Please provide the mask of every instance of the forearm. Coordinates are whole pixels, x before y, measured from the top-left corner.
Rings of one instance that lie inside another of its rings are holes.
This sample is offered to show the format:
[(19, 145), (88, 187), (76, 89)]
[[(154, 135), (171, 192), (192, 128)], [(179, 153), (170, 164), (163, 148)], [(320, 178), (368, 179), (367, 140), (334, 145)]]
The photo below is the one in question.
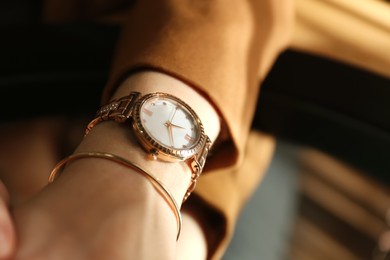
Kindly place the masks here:
[[(58, 179), (40, 192), (23, 198), (24, 203), (15, 206), (13, 212), (18, 234), (20, 241), (17, 253), (18, 257), (44, 256), (59, 255), (65, 259), (70, 258), (77, 254), (89, 254), (99, 252), (101, 258), (128, 256), (138, 259), (174, 259), (178, 245), (188, 244), (187, 228), (194, 227), (200, 239), (204, 239), (202, 231), (196, 222), (189, 222), (188, 226), (183, 227), (183, 236), (178, 244), (176, 240), (177, 232), (177, 220), (170, 206), (147, 179), (138, 172), (112, 161), (96, 158), (88, 158), (74, 161), (66, 165)], [(185, 163), (171, 163), (146, 159), (146, 153), (137, 142), (130, 126), (112, 121), (107, 121), (96, 125), (81, 141), (74, 152), (99, 152), (115, 154), (143, 167), (162, 183), (173, 196), (175, 201), (180, 205), (190, 182), (191, 168)], [(144, 73), (134, 75), (118, 88), (115, 98), (136, 90), (145, 93), (159, 91), (171, 93), (191, 104), (205, 123), (206, 130), (212, 140), (218, 135), (219, 127), (218, 117), (206, 100), (191, 87), (172, 78), (158, 73)], [(38, 181), (42, 187), (46, 185), (49, 172), (56, 160), (54, 144), (49, 145), (52, 139), (45, 135), (40, 135), (52, 149), (54, 154), (44, 151), (23, 154), (18, 157), (22, 166), (26, 160), (36, 156), (44, 167), (37, 167), (38, 174), (30, 177)], [(25, 179), (11, 173), (9, 177), (16, 186), (22, 186)], [(49, 237), (57, 237), (55, 241), (46, 239)], [(51, 161), (43, 160), (50, 154)], [(68, 237), (72, 237), (71, 241), (63, 242)], [(19, 188), (13, 196), (21, 192)], [(200, 242), (198, 249), (205, 243)], [(22, 149), (23, 145), (14, 148)], [(38, 230), (41, 235), (36, 237)]]

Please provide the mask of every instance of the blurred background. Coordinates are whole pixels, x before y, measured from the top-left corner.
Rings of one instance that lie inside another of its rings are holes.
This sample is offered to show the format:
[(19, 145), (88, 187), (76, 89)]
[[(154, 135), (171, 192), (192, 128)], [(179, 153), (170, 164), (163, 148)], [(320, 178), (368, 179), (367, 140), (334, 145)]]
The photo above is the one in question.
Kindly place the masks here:
[(390, 190), (388, 186), (378, 182), (367, 174), (329, 155), (309, 147), (304, 147), (284, 141), (278, 141), (276, 152), (273, 160), (263, 180), (254, 195), (246, 205), (237, 225), (235, 234), (223, 260), (243, 259), (248, 260), (264, 259), (269, 260), (332, 260), (385, 259), (385, 248), (380, 250), (379, 239), (386, 231), (390, 230), (389, 220)]
[(380, 241), (385, 241), (383, 235), (390, 230), (390, 188), (389, 184), (390, 172), (390, 153), (388, 148), (390, 144), (390, 80), (377, 74), (371, 73), (352, 66), (318, 56), (287, 49), (278, 60), (264, 83), (254, 123), (254, 128), (275, 134), (278, 141), (275, 155), (265, 177), (252, 198), (245, 207), (237, 226), (236, 233), (224, 259), (308, 260), (319, 259), (329, 260), (350, 259), (388, 259), (389, 239), (387, 234), (387, 244), (381, 246)]

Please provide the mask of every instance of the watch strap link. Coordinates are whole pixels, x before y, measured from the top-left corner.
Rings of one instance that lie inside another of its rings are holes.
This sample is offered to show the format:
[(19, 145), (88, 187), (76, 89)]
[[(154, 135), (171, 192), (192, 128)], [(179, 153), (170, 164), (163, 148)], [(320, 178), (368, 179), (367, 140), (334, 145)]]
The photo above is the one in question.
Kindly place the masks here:
[(103, 106), (97, 111), (95, 119), (94, 119), (87, 125), (85, 135), (88, 134), (95, 125), (101, 122), (109, 119), (114, 120), (118, 122), (124, 122), (130, 118), (135, 103), (138, 99), (141, 93), (137, 92), (131, 92), (130, 94), (124, 97), (117, 99), (113, 100), (109, 103)]
[(189, 186), (184, 197), (183, 202), (187, 199), (195, 188), (196, 187), (196, 183), (199, 177), (203, 170), (207, 157), (209, 151), (211, 146), (211, 141), (209, 137), (205, 136), (205, 139), (201, 148), (199, 151), (190, 162), (190, 166), (192, 170), (191, 181)]

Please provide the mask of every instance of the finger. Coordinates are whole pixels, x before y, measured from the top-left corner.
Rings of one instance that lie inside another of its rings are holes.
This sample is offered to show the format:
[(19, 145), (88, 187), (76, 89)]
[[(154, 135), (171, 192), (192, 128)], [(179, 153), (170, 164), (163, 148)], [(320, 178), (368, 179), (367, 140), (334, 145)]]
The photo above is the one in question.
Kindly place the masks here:
[(15, 248), (15, 233), (13, 223), (10, 214), (8, 206), (9, 198), (7, 190), (5, 186), (1, 180), (0, 183), (0, 259), (8, 259), (12, 255)]

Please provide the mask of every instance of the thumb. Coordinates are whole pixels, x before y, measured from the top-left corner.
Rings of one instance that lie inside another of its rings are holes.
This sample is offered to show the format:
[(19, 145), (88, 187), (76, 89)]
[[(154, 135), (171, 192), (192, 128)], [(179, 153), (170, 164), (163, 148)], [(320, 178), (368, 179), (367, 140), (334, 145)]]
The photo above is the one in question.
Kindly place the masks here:
[(8, 259), (14, 252), (16, 242), (15, 239), (15, 232), (8, 206), (9, 200), (9, 195), (7, 190), (5, 186), (0, 179), (0, 260)]

